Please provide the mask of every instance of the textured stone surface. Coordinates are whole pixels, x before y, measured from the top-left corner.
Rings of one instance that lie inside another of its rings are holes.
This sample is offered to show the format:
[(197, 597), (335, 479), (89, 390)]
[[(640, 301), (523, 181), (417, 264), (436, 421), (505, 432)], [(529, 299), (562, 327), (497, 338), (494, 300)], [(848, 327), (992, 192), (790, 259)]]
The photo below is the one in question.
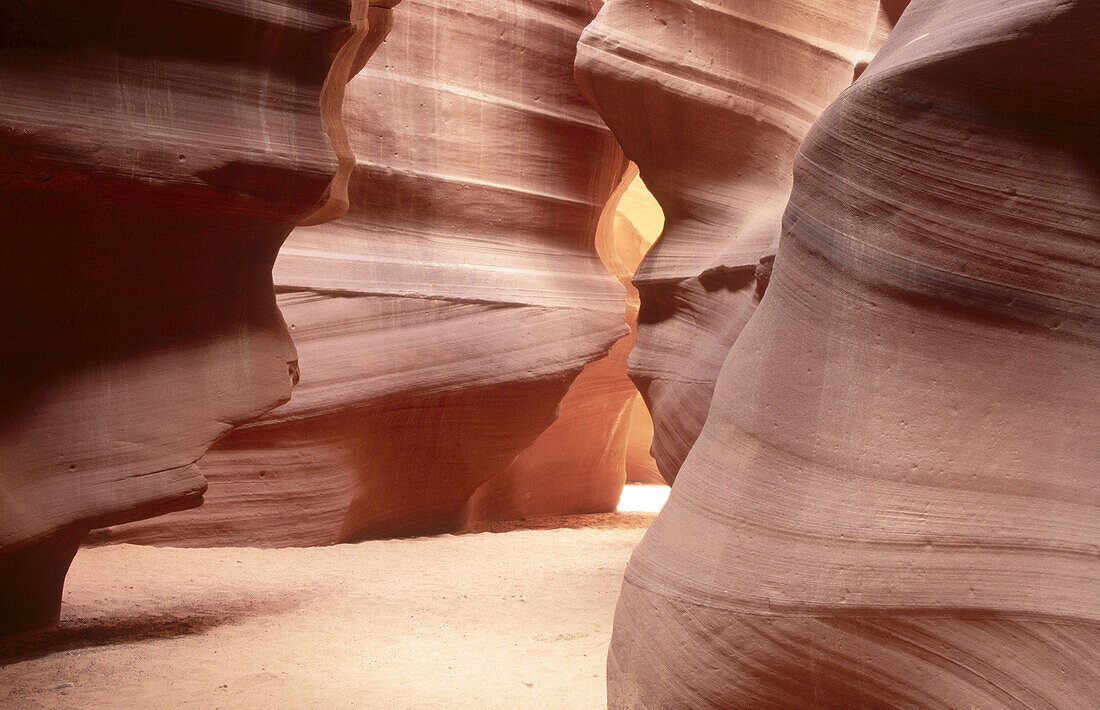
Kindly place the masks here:
[(13, 1), (0, 5), (0, 338), (4, 393), (0, 413), (0, 632), (48, 623), (57, 616), (65, 569), (87, 530), (200, 504), (206, 483), (195, 463), (218, 436), (286, 400), (296, 375), (295, 353), (276, 305), (270, 270), (280, 244), (295, 224), (315, 213), (339, 211), (340, 185), (328, 188), (340, 162), (327, 135), (339, 127), (340, 84), (366, 60), (367, 4), (333, 0), (89, 2)]
[(663, 477), (672, 482), (704, 422), (717, 375), (732, 343), (756, 307), (765, 282), (755, 272), (775, 255), (783, 209), (790, 191), (792, 163), (796, 149), (815, 118), (852, 79), (853, 68), (868, 40), (877, 4), (869, 0), (773, 2), (670, 0), (610, 0), (583, 34), (576, 59), (579, 80), (662, 206), (666, 220), (663, 234), (638, 269), (633, 281), (641, 293), (638, 340), (630, 358), (630, 373), (652, 413), (655, 432), (653, 452)]
[(546, 513), (613, 510), (624, 479), (628, 413), (636, 396), (621, 370), (629, 346), (623, 289), (596, 248), (601, 214), (626, 165), (613, 137), (580, 93), (573, 78), (574, 46), (597, 6), (587, 0), (481, 0), (459, 4), (438, 0), (408, 0), (395, 9), (394, 30), (370, 63), (347, 87), (350, 142), (357, 159), (349, 190), (351, 210), (342, 220), (292, 233), (273, 270), (280, 304), (299, 350), (303, 378), (291, 403), (227, 437), (200, 463), (213, 481), (203, 508), (111, 531), (112, 539), (179, 544), (307, 545), (373, 537), (454, 531), (478, 520)]
[(670, 499), (634, 555), (625, 577), (609, 658), (609, 695), (611, 707), (725, 707), (1088, 708), (1100, 706), (1100, 554), (1099, 413), (1100, 173), (1100, 76), (1096, 72), (1100, 5), (1049, 0), (913, 0), (866, 73), (823, 114), (800, 149), (783, 235), (767, 294), (725, 362), (705, 426), (678, 477)]

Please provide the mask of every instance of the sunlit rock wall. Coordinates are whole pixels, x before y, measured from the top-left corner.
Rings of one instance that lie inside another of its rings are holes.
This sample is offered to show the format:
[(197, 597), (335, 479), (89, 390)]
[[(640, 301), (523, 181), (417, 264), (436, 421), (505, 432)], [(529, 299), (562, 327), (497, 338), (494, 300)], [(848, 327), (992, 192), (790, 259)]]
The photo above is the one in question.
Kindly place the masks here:
[[(639, 176), (636, 164), (632, 164), (624, 179), (628, 180), (625, 190), (614, 207), (614, 250), (626, 272), (621, 277), (627, 292), (627, 320), (636, 336), (639, 295), (632, 282), (633, 276), (645, 255), (659, 236), (664, 224), (664, 218), (660, 207)], [(652, 418), (640, 393), (634, 399), (630, 415), (630, 431), (627, 444), (626, 477), (628, 483), (666, 484), (651, 453), (654, 435)], [(627, 361), (623, 360), (620, 376), (625, 377)]]
[(652, 222), (660, 219), (660, 211), (638, 183), (638, 169), (631, 163), (605, 205), (595, 233), (595, 250), (606, 269), (620, 281), (626, 291), (622, 314), (630, 330), (617, 340), (606, 356), (586, 366), (560, 403), (560, 417), (529, 447), (522, 452), (503, 475), (480, 486), (467, 507), (467, 524), (532, 515), (550, 515), (577, 511), (574, 500), (593, 501), (578, 512), (601, 512), (615, 509), (624, 482), (661, 482), (653, 457), (649, 454), (653, 425), (636, 388), (627, 375), (627, 358), (634, 344), (638, 307), (637, 292), (629, 282), (642, 256), (651, 244)]
[(630, 561), (617, 610), (608, 668), (610, 707), (833, 708), (1088, 708), (1100, 706), (1100, 409), (1100, 238), (1100, 75), (1097, 71), (1100, 5), (1050, 0), (913, 0), (866, 73), (823, 114), (800, 149), (783, 234), (767, 294), (725, 361), (704, 429), (686, 461), (665, 507)]
[(207, 485), (196, 462), (219, 435), (287, 400), (297, 375), (296, 354), (276, 305), (270, 270), (278, 248), (294, 225), (340, 200), (340, 185), (329, 186), (338, 169), (340, 86), (366, 60), (367, 4), (333, 0), (85, 2), (11, 0), (0, 5), (0, 338), (5, 395), (0, 403), (0, 633), (45, 624), (57, 618), (63, 579), (77, 546), (89, 529), (199, 505)]
[(357, 161), (349, 189), (351, 212), (341, 221), (292, 233), (274, 268), (280, 304), (299, 350), (302, 378), (291, 403), (224, 439), (201, 463), (213, 481), (204, 508), (111, 532), (111, 539), (179, 544), (308, 545), (371, 537), (452, 532), (483, 519), (614, 509), (625, 475), (627, 414), (636, 396), (627, 380), (609, 375), (628, 350), (624, 289), (596, 249), (601, 215), (626, 166), (614, 138), (579, 92), (572, 75), (576, 42), (598, 6), (586, 0), (483, 0), (461, 3), (408, 0), (395, 9), (394, 31), (347, 91), (350, 142)]

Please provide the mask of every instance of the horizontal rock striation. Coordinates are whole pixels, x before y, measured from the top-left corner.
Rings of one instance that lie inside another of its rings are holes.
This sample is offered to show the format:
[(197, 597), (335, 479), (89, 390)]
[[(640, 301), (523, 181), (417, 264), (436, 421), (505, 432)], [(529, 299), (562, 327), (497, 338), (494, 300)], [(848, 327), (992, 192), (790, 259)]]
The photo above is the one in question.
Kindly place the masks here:
[(357, 160), (348, 189), (350, 208), (345, 219), (293, 232), (273, 270), (280, 304), (299, 351), (303, 378), (291, 403), (225, 438), (200, 463), (213, 481), (204, 508), (110, 531), (112, 540), (180, 544), (314, 545), (365, 538), (455, 531), (483, 519), (547, 513), (613, 510), (623, 482), (626, 430), (623, 413), (635, 395), (625, 378), (608, 389), (607, 359), (624, 360), (624, 291), (597, 253), (596, 234), (602, 211), (626, 166), (613, 137), (578, 91), (571, 70), (577, 39), (597, 8), (586, 0), (480, 0), (458, 4), (436, 0), (407, 0), (395, 9), (394, 30), (369, 64), (347, 87), (349, 141)]
[(0, 6), (0, 333), (5, 394), (0, 410), (0, 633), (39, 626), (57, 619), (64, 574), (87, 530), (199, 505), (207, 484), (195, 463), (217, 437), (286, 400), (297, 376), (295, 351), (276, 305), (270, 271), (279, 246), (295, 224), (323, 207), (340, 189), (327, 190), (339, 164), (325, 131), (322, 110), (332, 129), (339, 116), (338, 82), (365, 60), (366, 5), (332, 0), (87, 2), (13, 0)]
[(1095, 393), (1100, 390), (1100, 143), (1100, 76), (1095, 71), (1100, 5), (1050, 0), (913, 0), (867, 71), (822, 115), (800, 149), (784, 231), (767, 295), (729, 353), (707, 420), (664, 509), (631, 559), (620, 600), (609, 658), (609, 698), (611, 707), (832, 708), (1087, 708), (1100, 706), (1100, 478), (1100, 417)]

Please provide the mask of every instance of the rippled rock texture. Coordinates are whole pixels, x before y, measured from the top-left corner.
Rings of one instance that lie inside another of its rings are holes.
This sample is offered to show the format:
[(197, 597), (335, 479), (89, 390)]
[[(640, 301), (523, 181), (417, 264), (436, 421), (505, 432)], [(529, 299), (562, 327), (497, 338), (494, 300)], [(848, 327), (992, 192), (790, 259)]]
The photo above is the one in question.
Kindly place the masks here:
[(279, 302), (299, 349), (302, 378), (291, 403), (223, 439), (200, 463), (212, 481), (204, 508), (112, 531), (112, 539), (179, 544), (311, 545), (374, 537), (452, 532), (480, 520), (546, 513), (614, 510), (624, 478), (629, 412), (636, 395), (622, 372), (629, 340), (624, 290), (596, 249), (602, 211), (627, 165), (613, 137), (575, 85), (572, 66), (577, 40), (598, 7), (587, 0), (480, 0), (458, 3), (436, 0), (407, 0), (395, 9), (394, 30), (369, 64), (348, 86), (346, 112), (356, 165), (349, 186), (350, 212), (340, 221), (292, 233), (274, 267)]
[(832, 708), (1088, 708), (1100, 706), (1100, 481), (1100, 419), (1095, 397), (1100, 388), (1100, 242), (1100, 75), (1096, 71), (1100, 5), (1049, 0), (913, 0), (866, 73), (823, 114), (800, 149), (783, 234), (767, 294), (725, 361), (705, 426), (683, 467), (667, 505), (632, 558), (621, 594), (609, 659), (609, 695), (611, 707)]
[(671, 483), (704, 423), (719, 370), (733, 342), (754, 311), (766, 285), (781, 230), (780, 222), (791, 187), (791, 167), (797, 147), (817, 116), (852, 80), (854, 67), (868, 41), (878, 4), (869, 0), (772, 2), (673, 0), (610, 0), (582, 36), (577, 57), (577, 78), (619, 140), (665, 212), (664, 231), (633, 277), (641, 296), (637, 344), (630, 356), (629, 371), (652, 413), (655, 431), (653, 451), (662, 475)]
[(340, 198), (340, 185), (329, 186), (339, 162), (324, 128), (339, 124), (340, 86), (366, 60), (367, 4), (333, 0), (85, 2), (11, 0), (0, 5), (0, 325), (4, 392), (0, 412), (0, 632), (42, 625), (57, 618), (64, 575), (82, 537), (93, 527), (130, 521), (200, 504), (207, 484), (195, 463), (218, 436), (288, 399), (297, 372), (295, 351), (276, 305), (270, 270), (279, 246), (294, 225)]

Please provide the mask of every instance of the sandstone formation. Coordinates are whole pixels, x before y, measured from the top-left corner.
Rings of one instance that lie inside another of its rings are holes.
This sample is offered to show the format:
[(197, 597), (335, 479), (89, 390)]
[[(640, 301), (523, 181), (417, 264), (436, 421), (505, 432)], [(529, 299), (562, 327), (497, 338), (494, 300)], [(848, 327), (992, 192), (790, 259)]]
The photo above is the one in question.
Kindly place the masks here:
[[(615, 254), (625, 271), (620, 270), (618, 274), (627, 292), (627, 321), (636, 337), (631, 337), (631, 349), (636, 342), (637, 318), (640, 302), (638, 292), (632, 282), (632, 278), (645, 255), (663, 230), (664, 218), (660, 207), (639, 176), (637, 166), (632, 162), (623, 180), (626, 187), (616, 203), (614, 197), (607, 205), (614, 208), (613, 237)], [(635, 392), (630, 418), (626, 460), (626, 483), (666, 484), (651, 453), (653, 437), (652, 419), (643, 399), (631, 385)], [(627, 380), (627, 360), (625, 355), (617, 377)]]
[(504, 520), (535, 515), (552, 515), (575, 512), (601, 512), (616, 509), (624, 481), (653, 483), (662, 482), (649, 450), (652, 440), (652, 423), (639, 393), (627, 375), (627, 359), (635, 340), (639, 296), (630, 279), (656, 235), (651, 223), (661, 219), (660, 212), (639, 184), (637, 167), (631, 163), (605, 205), (595, 235), (595, 249), (604, 267), (621, 282), (626, 293), (624, 315), (630, 331), (615, 342), (606, 356), (586, 366), (560, 403), (559, 416), (500, 476), (481, 485), (466, 507), (467, 526), (481, 521)]
[(0, 5), (0, 326), (4, 347), (0, 362), (5, 382), (0, 434), (0, 633), (47, 624), (57, 618), (64, 576), (81, 538), (91, 529), (199, 505), (207, 484), (195, 463), (218, 436), (286, 400), (296, 376), (296, 355), (275, 302), (270, 273), (279, 245), (297, 222), (340, 211), (339, 163), (348, 163), (338, 137), (341, 84), (358, 70), (369, 52), (367, 3), (332, 0), (161, 0), (138, 3), (11, 0)]
[(764, 288), (779, 238), (781, 216), (791, 187), (791, 167), (796, 149), (815, 118), (852, 80), (854, 67), (868, 41), (878, 4), (870, 0), (754, 2), (743, 0), (610, 0), (582, 36), (577, 58), (577, 77), (662, 206), (667, 221), (660, 239), (639, 267), (633, 281), (641, 293), (638, 341), (630, 357), (630, 372), (652, 414), (655, 431), (653, 451), (662, 475), (671, 483), (704, 423), (716, 378), (732, 343), (754, 311)]
[(632, 558), (620, 597), (608, 667), (611, 708), (1100, 708), (1100, 410), (1100, 302), (1100, 73), (1100, 5), (1086, 0), (913, 0), (867, 71), (820, 118), (800, 148), (784, 230), (767, 295), (726, 359), (705, 426), (681, 471), (669, 501)]
[(212, 483), (203, 508), (109, 531), (112, 540), (180, 544), (315, 545), (366, 538), (455, 531), (479, 520), (547, 513), (607, 511), (615, 507), (624, 478), (628, 416), (636, 394), (622, 372), (629, 343), (623, 288), (597, 253), (597, 225), (626, 165), (615, 140), (574, 84), (572, 65), (577, 39), (598, 8), (591, 0), (480, 0), (458, 3), (436, 0), (407, 0), (395, 10), (395, 29), (370, 63), (348, 86), (346, 113), (356, 163), (349, 186), (350, 210), (344, 220), (293, 232), (273, 269), (280, 304), (298, 348), (303, 376), (291, 403), (224, 438), (200, 463)]

